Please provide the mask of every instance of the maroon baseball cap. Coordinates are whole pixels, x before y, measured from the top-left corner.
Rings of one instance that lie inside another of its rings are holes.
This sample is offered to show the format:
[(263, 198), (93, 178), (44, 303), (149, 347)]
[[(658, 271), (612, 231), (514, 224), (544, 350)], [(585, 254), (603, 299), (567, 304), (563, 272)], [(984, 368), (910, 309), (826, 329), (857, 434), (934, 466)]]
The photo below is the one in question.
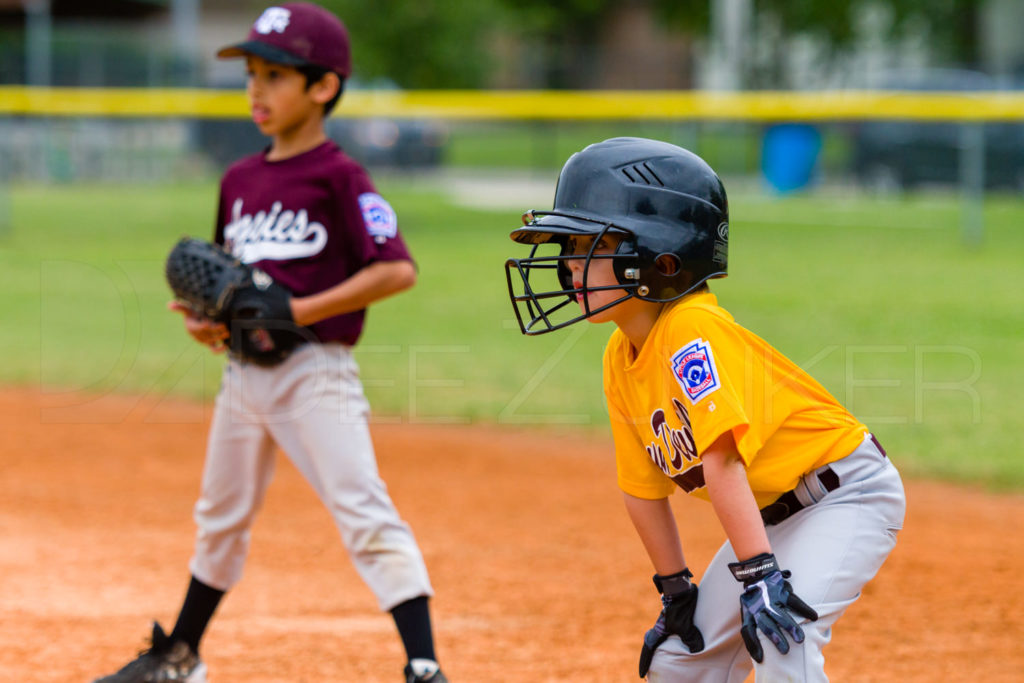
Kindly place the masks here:
[(222, 48), (216, 53), (219, 58), (243, 57), (249, 54), (254, 55), (275, 63), (290, 66), (315, 65), (334, 71), (344, 78), (349, 76), (351, 71), (351, 56), (347, 30), (338, 17), (329, 11), (313, 3), (295, 2), (268, 7), (255, 22), (245, 41)]

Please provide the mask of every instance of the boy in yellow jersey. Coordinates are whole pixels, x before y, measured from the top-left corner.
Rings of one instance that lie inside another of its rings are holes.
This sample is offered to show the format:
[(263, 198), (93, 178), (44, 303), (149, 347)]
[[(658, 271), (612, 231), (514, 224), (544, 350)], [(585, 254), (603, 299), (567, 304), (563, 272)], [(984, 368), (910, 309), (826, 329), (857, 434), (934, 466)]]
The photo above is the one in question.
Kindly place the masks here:
[[(629, 515), (654, 566), (663, 608), (640, 648), (640, 676), (652, 681), (741, 682), (753, 666), (757, 681), (825, 681), (823, 649), (831, 637), (831, 627), (878, 570), (893, 547), (904, 517), (905, 499), (899, 475), (872, 434), (815, 380), (758, 336), (736, 323), (708, 289), (707, 280), (726, 275), (729, 231), (727, 197), (720, 179), (701, 158), (672, 144), (639, 138), (616, 138), (589, 146), (571, 157), (561, 170), (552, 211), (529, 212), (511, 239), (535, 246), (528, 257), (506, 262), (510, 297), (524, 335), (545, 333), (585, 319), (617, 324), (604, 354), (604, 387), (615, 445), (619, 486)], [(728, 538), (705, 571), (698, 587), (687, 564), (669, 497), (677, 488), (711, 502)], [(555, 276), (545, 289), (535, 275)]]

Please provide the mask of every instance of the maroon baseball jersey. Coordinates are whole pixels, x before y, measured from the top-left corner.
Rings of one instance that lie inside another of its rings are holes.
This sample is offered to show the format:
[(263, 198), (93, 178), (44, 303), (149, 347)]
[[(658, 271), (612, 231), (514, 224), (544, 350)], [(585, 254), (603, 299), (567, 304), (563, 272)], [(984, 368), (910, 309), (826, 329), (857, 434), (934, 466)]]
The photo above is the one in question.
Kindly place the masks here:
[[(318, 293), (340, 283), (374, 261), (412, 260), (398, 229), (395, 213), (387, 202), (379, 195), (365, 170), (329, 140), (308, 152), (280, 161), (267, 161), (262, 153), (235, 162), (222, 178), (215, 242), (225, 244), (240, 261), (260, 268), (299, 297)], [(365, 309), (326, 319), (311, 326), (320, 340), (354, 344), (362, 331)]]

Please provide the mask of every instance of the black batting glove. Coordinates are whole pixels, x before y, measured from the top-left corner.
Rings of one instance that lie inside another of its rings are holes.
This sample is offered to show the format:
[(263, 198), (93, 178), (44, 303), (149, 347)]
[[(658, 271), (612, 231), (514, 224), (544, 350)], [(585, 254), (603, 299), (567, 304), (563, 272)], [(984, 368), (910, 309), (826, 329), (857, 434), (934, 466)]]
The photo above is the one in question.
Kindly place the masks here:
[(804, 642), (804, 633), (789, 612), (813, 621), (818, 619), (817, 613), (793, 592), (791, 584), (787, 580), (792, 572), (780, 570), (775, 556), (767, 552), (741, 562), (728, 564), (736, 580), (743, 582), (745, 589), (740, 598), (742, 623), (741, 634), (745, 645), (752, 658), (758, 663), (763, 662), (763, 652), (758, 636), (758, 630), (765, 634), (782, 654), (788, 653), (790, 647), (784, 634), (788, 634), (796, 644)]
[(691, 652), (698, 652), (704, 649), (703, 636), (694, 623), (694, 613), (697, 601), (698, 587), (690, 582), (692, 574), (687, 568), (680, 572), (666, 576), (654, 575), (653, 580), (661, 595), (663, 608), (654, 626), (645, 633), (639, 664), (639, 674), (642, 679), (646, 676), (657, 647), (671, 635), (677, 635)]

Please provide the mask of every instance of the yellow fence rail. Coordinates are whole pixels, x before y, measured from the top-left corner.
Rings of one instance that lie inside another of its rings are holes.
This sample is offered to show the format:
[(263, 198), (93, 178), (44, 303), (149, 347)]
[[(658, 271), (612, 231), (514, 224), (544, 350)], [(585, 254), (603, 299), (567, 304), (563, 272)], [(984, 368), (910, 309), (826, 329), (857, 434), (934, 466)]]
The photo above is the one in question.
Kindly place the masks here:
[[(1024, 93), (992, 92), (952, 93), (948, 92), (916, 93), (886, 91), (759, 92), (663, 91), (467, 91), (456, 90), (386, 91), (354, 91), (345, 94), (335, 116), (456, 119), (597, 120), (634, 119), (680, 120), (815, 121), (873, 119), (901, 119), (968, 122), (1024, 120)], [(239, 90), (182, 89), (50, 88), (0, 86), (0, 115), (140, 117), (248, 118), (245, 94)]]

